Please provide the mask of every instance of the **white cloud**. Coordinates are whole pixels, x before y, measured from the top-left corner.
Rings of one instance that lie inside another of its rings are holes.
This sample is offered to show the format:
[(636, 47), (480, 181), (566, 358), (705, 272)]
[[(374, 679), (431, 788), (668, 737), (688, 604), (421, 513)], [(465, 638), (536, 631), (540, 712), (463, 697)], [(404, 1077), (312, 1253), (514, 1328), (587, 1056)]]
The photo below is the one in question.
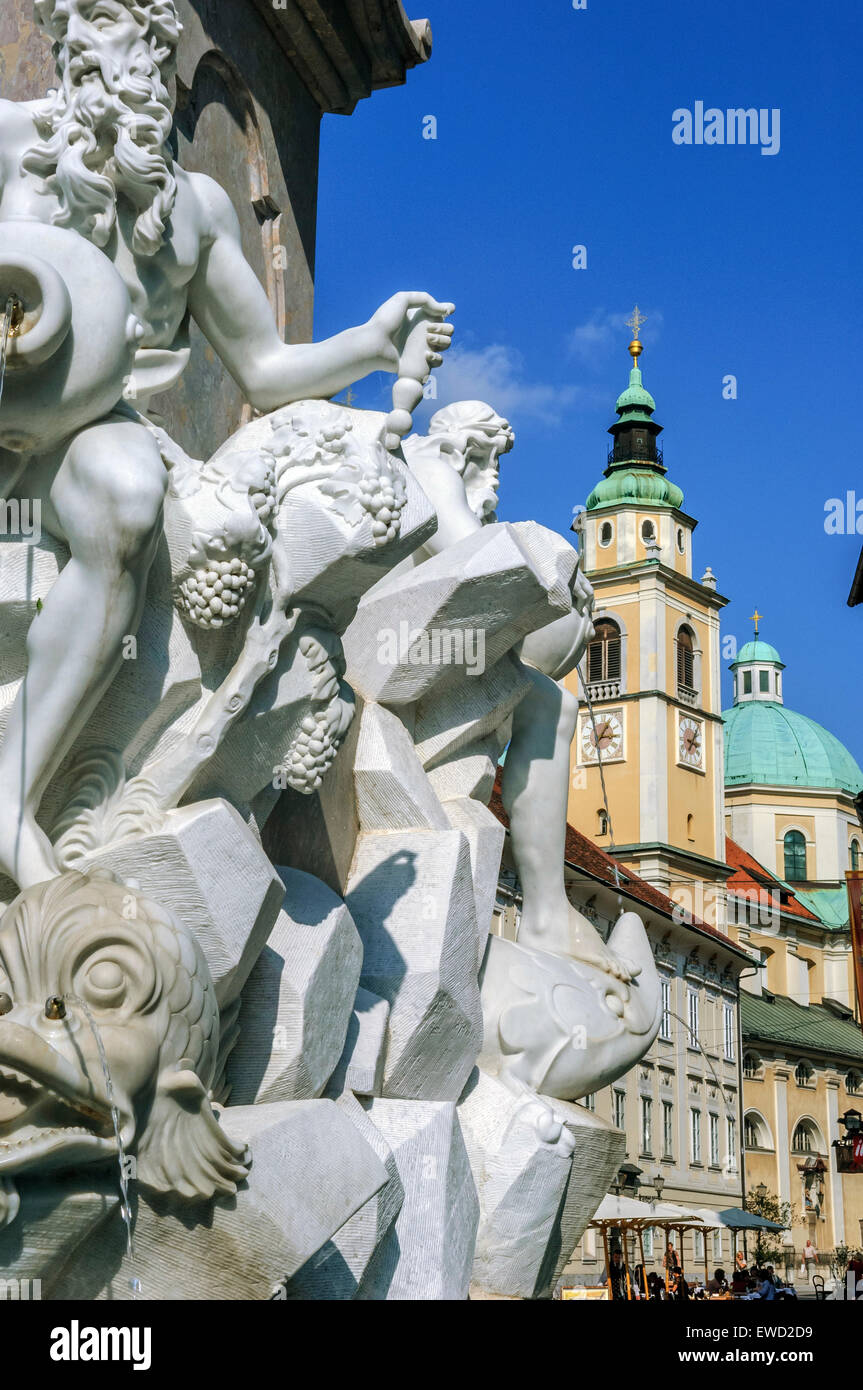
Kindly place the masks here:
[(525, 360), (519, 351), (503, 343), (494, 343), (482, 348), (453, 346), (445, 355), (443, 365), (436, 370), (437, 399), (425, 402), (423, 410), (431, 412), (458, 400), (482, 400), (515, 423), (520, 418), (539, 418), (550, 424), (558, 424), (568, 410), (593, 399), (594, 390), (574, 383), (559, 385), (532, 380), (527, 376)]
[[(604, 309), (598, 309), (583, 323), (577, 326), (568, 337), (568, 349), (571, 354), (588, 363), (608, 357), (612, 351), (619, 347), (625, 347), (632, 335), (625, 321), (631, 316), (631, 312), (621, 312), (613, 313)], [(650, 340), (652, 345), (660, 337), (663, 320), (661, 311), (653, 310), (645, 315), (645, 322), (650, 324)]]

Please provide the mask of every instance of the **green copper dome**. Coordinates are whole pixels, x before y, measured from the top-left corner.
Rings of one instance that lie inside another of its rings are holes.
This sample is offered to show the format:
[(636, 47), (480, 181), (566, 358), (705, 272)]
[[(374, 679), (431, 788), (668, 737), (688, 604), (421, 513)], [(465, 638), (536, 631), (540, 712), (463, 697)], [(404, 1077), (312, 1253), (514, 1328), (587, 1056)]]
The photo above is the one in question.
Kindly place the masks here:
[(741, 665), (753, 663), (774, 663), (784, 668), (781, 658), (775, 647), (763, 641), (756, 639), (745, 644), (740, 650), (736, 659), (731, 665), (730, 669), (734, 670)]
[[(855, 794), (863, 788), (863, 773), (855, 760), (838, 739), (816, 722), (772, 700), (755, 700), (738, 704), (723, 713), (725, 752), (725, 782), (728, 787), (754, 783), (763, 785), (829, 788)], [(760, 657), (755, 659), (778, 660), (778, 655), (768, 643), (748, 643), (738, 658), (738, 665), (748, 647), (759, 646), (773, 653), (773, 657)]]
[(635, 365), (631, 370), (629, 387), (617, 397), (615, 409), (619, 416), (628, 419), (642, 419), (648, 422), (656, 408), (655, 400), (643, 385), (641, 370)]
[(682, 508), (683, 496), (682, 490), (661, 474), (649, 468), (629, 467), (614, 469), (594, 487), (587, 499), (586, 508), (590, 511), (624, 502), (643, 502), (655, 506)]

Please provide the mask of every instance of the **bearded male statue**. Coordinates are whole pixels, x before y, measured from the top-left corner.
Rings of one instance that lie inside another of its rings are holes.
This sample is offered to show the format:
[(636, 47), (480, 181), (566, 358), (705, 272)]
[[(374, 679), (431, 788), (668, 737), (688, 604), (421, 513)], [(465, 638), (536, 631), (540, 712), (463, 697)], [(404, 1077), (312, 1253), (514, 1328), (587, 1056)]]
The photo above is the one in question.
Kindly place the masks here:
[[(137, 630), (161, 525), (167, 473), (157, 437), (146, 421), (148, 397), (173, 386), (189, 361), (188, 320), (193, 318), (252, 406), (265, 413), (301, 399), (329, 397), (376, 369), (415, 379), (418, 337), (427, 369), (439, 364), (453, 330), (444, 320), (453, 309), (423, 293), (397, 293), (366, 322), (324, 342), (292, 346), (282, 343), (264, 291), (241, 251), (239, 224), (227, 194), (210, 177), (186, 172), (174, 162), (167, 142), (172, 128), (171, 81), (180, 31), (174, 0), (34, 0), (37, 22), (52, 40), (59, 85), (44, 101), (0, 104), (0, 221), (22, 238), (22, 223), (68, 230), (101, 250), (119, 274), (131, 301), (135, 350), (132, 374), (135, 410), (121, 398), (82, 426), (78, 420), (43, 449), (26, 443), (0, 448), (0, 493), (39, 501), (44, 528), (69, 548), (70, 558), (29, 630), (26, 676), (10, 713), (0, 755), (0, 867), (24, 889), (57, 873), (52, 846), (35, 819), (46, 785), (117, 672), (124, 638)], [(97, 333), (72, 351), (96, 350)]]

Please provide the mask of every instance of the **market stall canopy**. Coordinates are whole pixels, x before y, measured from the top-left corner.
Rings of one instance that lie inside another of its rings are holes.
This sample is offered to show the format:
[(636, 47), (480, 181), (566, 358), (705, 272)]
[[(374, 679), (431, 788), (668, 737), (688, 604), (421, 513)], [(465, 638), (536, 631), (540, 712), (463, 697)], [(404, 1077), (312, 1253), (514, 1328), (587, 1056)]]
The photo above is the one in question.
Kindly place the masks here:
[(612, 1225), (671, 1226), (702, 1226), (702, 1219), (696, 1213), (670, 1203), (649, 1202), (608, 1194), (603, 1200), (589, 1225), (594, 1226)]
[(789, 1228), (788, 1227), (739, 1208), (728, 1208), (716, 1213), (724, 1226), (733, 1230), (763, 1229), (778, 1232)]

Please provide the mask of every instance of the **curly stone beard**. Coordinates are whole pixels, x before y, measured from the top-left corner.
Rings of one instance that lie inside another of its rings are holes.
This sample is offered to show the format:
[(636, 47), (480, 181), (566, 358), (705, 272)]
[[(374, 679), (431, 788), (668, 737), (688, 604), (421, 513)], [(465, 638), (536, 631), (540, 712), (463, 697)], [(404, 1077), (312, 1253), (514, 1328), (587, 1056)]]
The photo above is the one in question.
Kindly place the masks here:
[[(51, 220), (57, 225), (76, 229), (100, 248), (107, 244), (117, 221), (117, 198), (124, 198), (137, 212), (132, 238), (133, 253), (150, 258), (160, 249), (176, 198), (177, 187), (172, 158), (166, 143), (172, 127), (171, 99), (165, 82), (173, 63), (174, 47), (157, 32), (133, 47), (119, 69), (96, 51), (73, 54), (62, 40), (55, 38), (55, 57), (61, 85), (36, 108), (35, 119), (40, 139), (21, 162), (24, 170), (43, 179), (47, 190), (57, 197), (61, 207)], [(42, 21), (51, 33), (50, 16)]]

